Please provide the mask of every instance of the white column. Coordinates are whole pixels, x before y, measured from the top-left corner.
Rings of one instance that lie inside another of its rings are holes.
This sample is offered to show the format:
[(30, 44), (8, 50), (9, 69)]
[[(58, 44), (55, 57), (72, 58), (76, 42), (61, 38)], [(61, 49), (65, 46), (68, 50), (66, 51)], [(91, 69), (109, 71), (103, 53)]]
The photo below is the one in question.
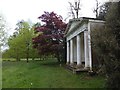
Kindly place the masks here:
[(81, 58), (80, 45), (80, 35), (77, 35), (77, 65), (81, 65)]
[(85, 64), (85, 68), (89, 67), (88, 66), (88, 52), (87, 43), (88, 45), (87, 40), (87, 31), (84, 31), (84, 52)]
[(73, 64), (73, 40), (71, 38), (70, 43), (70, 64)]
[(90, 63), (89, 67), (90, 65), (90, 69), (92, 72), (92, 61), (91, 48), (91, 43), (90, 30), (90, 21), (88, 24), (88, 43), (89, 55), (89, 65)]
[(92, 72), (92, 63), (91, 50), (91, 46), (90, 35), (88, 35), (88, 44), (89, 56), (89, 63), (90, 69)]
[(67, 41), (67, 65), (70, 61), (69, 62), (70, 58), (69, 59), (70, 55), (70, 49), (69, 51), (70, 47), (69, 49), (70, 44), (69, 46), (69, 41)]

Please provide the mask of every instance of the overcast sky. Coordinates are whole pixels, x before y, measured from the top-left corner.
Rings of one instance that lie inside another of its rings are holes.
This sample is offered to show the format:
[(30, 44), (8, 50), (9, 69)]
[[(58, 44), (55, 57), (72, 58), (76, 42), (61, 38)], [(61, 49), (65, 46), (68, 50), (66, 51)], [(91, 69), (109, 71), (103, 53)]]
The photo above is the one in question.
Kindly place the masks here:
[[(16, 23), (20, 20), (22, 20), (22, 19), (31, 21), (35, 23), (35, 22), (39, 21), (38, 18), (41, 14), (43, 14), (44, 11), (49, 11), (49, 12), (53, 11), (59, 15), (61, 15), (64, 19), (68, 16), (69, 6), (68, 2), (73, 2), (76, 0), (0, 0), (0, 14), (1, 12), (4, 16), (9, 25), (13, 30), (14, 28)], [(97, 0), (80, 0), (81, 2), (81, 9), (82, 7), (81, 13), (82, 11), (81, 16), (88, 17), (95, 17), (95, 16), (92, 11), (93, 10), (95, 6), (95, 1)], [(106, 1), (104, 0), (98, 0), (101, 2)]]

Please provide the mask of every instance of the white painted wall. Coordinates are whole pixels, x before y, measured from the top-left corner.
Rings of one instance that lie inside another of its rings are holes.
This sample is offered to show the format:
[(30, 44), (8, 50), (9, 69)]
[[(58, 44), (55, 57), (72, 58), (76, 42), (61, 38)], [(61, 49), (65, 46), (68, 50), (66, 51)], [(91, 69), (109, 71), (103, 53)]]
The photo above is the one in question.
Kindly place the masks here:
[(81, 50), (81, 58), (82, 62), (85, 62), (84, 57), (84, 42), (83, 37), (84, 39), (83, 34), (84, 33), (80, 33), (80, 37), (81, 39), (80, 43), (81, 47), (80, 46)]

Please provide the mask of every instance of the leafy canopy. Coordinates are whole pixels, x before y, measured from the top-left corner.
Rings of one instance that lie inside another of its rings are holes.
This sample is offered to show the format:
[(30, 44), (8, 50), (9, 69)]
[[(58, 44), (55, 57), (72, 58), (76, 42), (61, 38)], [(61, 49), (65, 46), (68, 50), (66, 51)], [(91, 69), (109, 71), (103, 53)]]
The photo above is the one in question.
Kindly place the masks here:
[(37, 56), (36, 50), (33, 48), (32, 39), (34, 36), (34, 27), (30, 26), (29, 22), (23, 21), (21, 21), (17, 23), (16, 26), (17, 26), (16, 28), (16, 32), (14, 32), (13, 36), (10, 37), (8, 41), (9, 48), (6, 52), (7, 55), (5, 56), (12, 58), (17, 58), (15, 59), (20, 60), (20, 58), (27, 58), (28, 61), (28, 58), (34, 58), (32, 57)]
[(39, 18), (44, 24), (42, 26), (38, 26), (35, 28), (35, 32), (38, 33), (40, 33), (37, 37), (33, 38), (34, 47), (38, 49), (40, 51), (38, 52), (44, 55), (45, 54), (53, 54), (59, 58), (60, 54), (60, 51), (64, 49), (64, 44), (63, 46), (64, 39), (63, 41), (64, 32), (66, 27), (66, 23), (62, 21), (62, 17), (53, 12), (44, 12), (44, 14), (42, 14)]

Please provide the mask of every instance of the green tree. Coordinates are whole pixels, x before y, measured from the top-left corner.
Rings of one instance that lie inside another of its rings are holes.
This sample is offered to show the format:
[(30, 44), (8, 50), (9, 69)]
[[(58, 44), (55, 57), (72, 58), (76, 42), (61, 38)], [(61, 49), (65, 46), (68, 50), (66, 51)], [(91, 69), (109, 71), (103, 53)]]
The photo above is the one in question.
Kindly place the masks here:
[(32, 43), (32, 39), (34, 36), (34, 27), (30, 26), (28, 22), (22, 21), (21, 21), (17, 23), (16, 31), (13, 35), (13, 36), (10, 37), (8, 42), (9, 48), (9, 50), (7, 52), (10, 58), (11, 57), (16, 58), (19, 62), (20, 58), (25, 58), (27, 59), (27, 63), (29, 58), (34, 58), (34, 53), (38, 54), (36, 53), (37, 51), (33, 48)]
[(23, 53), (22, 54), (23, 44), (21, 42), (21, 38), (20, 38), (14, 34), (14, 35), (10, 37), (8, 41), (9, 49), (7, 52), (7, 53), (10, 59), (11, 58), (16, 58), (17, 61), (21, 60), (20, 59), (20, 57), (24, 56), (22, 55)]
[[(116, 2), (112, 3), (112, 4), (108, 13), (107, 12), (106, 21), (106, 29), (112, 33), (112, 37), (116, 40), (113, 41), (116, 43), (110, 43), (112, 41), (109, 41), (109, 46), (110, 45), (114, 47), (110, 48), (109, 55), (109, 59), (106, 59), (106, 63), (105, 64), (106, 68), (106, 72), (108, 76), (107, 85), (108, 88), (120, 88), (119, 85), (120, 87), (120, 55), (119, 57), (120, 53), (119, 55), (120, 49), (120, 2), (116, 3), (118, 2), (114, 3)], [(109, 37), (111, 37), (110, 35)]]
[[(109, 88), (119, 88), (120, 84), (120, 58), (119, 54), (120, 50), (120, 2), (118, 3), (116, 2), (115, 4), (115, 2), (111, 4), (109, 9), (108, 10), (108, 14), (107, 12), (106, 17), (105, 28), (103, 29), (98, 28), (95, 30), (94, 31), (92, 35), (92, 44), (94, 45), (92, 45), (97, 56), (99, 61), (101, 61), (102, 65), (104, 66), (104, 70), (107, 77), (105, 78), (107, 78), (106, 87)], [(99, 38), (99, 41), (95, 39), (98, 38)]]

